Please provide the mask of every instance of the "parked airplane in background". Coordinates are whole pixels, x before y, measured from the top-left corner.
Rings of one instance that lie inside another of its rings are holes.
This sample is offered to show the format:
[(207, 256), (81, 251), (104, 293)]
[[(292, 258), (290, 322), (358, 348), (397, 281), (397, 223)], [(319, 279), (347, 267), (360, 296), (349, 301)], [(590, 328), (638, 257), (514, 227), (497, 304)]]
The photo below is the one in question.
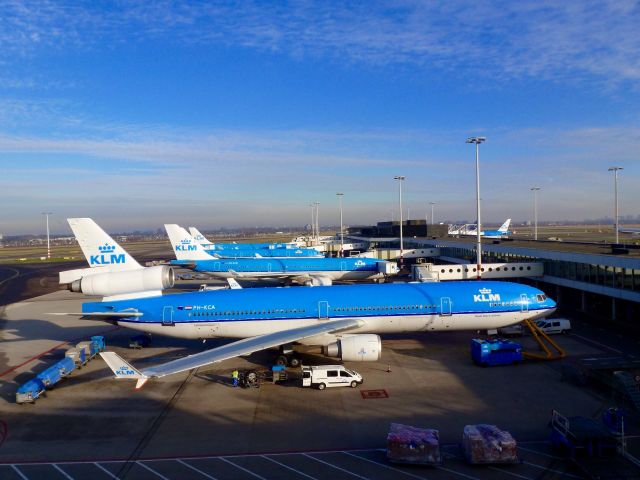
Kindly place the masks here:
[[(481, 237), (490, 238), (502, 238), (508, 236), (511, 232), (508, 230), (512, 219), (508, 219), (496, 230), (484, 230), (480, 232)], [(459, 226), (453, 225), (449, 228), (448, 235), (471, 236), (477, 236), (477, 224), (467, 224)]]
[(300, 248), (291, 244), (261, 243), (238, 244), (234, 243), (230, 244), (212, 244), (194, 227), (190, 227), (189, 230), (195, 242), (200, 244), (204, 248), (207, 253), (216, 258), (258, 258), (263, 257), (278, 258), (301, 257), (323, 257), (323, 254), (314, 249), (306, 248)]
[(223, 251), (230, 250), (254, 250), (277, 249), (290, 249), (295, 250), (299, 249), (299, 246), (293, 243), (219, 243), (215, 244), (211, 242), (195, 227), (189, 227), (189, 232), (193, 238), (205, 248), (205, 250)]
[[(139, 371), (111, 351), (101, 354), (118, 378), (132, 378), (138, 380), (136, 388), (140, 387), (150, 378), (162, 377), (269, 348), (281, 347), (283, 352), (293, 350), (293, 344), (322, 346), (325, 355), (348, 361), (377, 361), (381, 353), (380, 333), (495, 329), (530, 319), (542, 318), (555, 310), (556, 304), (538, 289), (522, 284), (489, 281), (463, 282), (415, 283), (376, 285), (331, 286), (322, 288), (264, 288), (171, 294), (160, 297), (83, 303), (82, 318), (102, 320), (144, 332), (193, 339), (220, 337), (242, 338), (235, 342)], [(291, 358), (291, 363), (299, 364), (299, 359)]]
[(160, 290), (173, 287), (174, 283), (174, 272), (170, 266), (159, 266), (145, 267), (141, 265), (119, 245), (90, 218), (69, 218), (67, 220), (89, 264), (90, 268), (63, 271), (59, 273), (59, 284), (67, 284), (71, 291), (84, 293), (89, 295), (112, 296), (119, 296), (133, 294), (137, 297), (162, 295)]
[(224, 278), (281, 279), (310, 286), (331, 285), (334, 280), (352, 280), (381, 279), (389, 275), (397, 275), (398, 269), (397, 264), (376, 259), (355, 257), (343, 258), (239, 258), (235, 259), (213, 258), (202, 247), (185, 229), (174, 224), (167, 224), (165, 226), (177, 260), (171, 262), (171, 265), (180, 266), (200, 272), (206, 272), (212, 277)]
[(634, 235), (640, 235), (640, 228), (620, 227), (618, 229), (618, 233), (622, 233)]

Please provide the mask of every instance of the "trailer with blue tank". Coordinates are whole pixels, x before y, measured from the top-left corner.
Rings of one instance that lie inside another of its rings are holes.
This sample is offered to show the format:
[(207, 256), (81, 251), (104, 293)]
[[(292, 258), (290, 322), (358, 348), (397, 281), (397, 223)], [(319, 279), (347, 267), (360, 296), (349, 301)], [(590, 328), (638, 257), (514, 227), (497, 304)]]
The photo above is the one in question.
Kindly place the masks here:
[(36, 377), (26, 382), (19, 387), (16, 393), (16, 403), (20, 404), (27, 403), (34, 403), (36, 399), (40, 397), (45, 391), (45, 387), (44, 383), (40, 379)]
[(75, 370), (76, 366), (72, 358), (64, 356), (66, 357), (55, 364), (59, 370), (62, 377), (67, 377)]
[(484, 339), (476, 338), (471, 340), (471, 355), (474, 363), (483, 366), (490, 366), (516, 364), (522, 362), (522, 345), (511, 340), (499, 338), (491, 339)]
[(65, 356), (72, 359), (77, 368), (81, 368), (82, 366), (86, 364), (87, 360), (85, 352), (85, 349), (71, 348), (66, 351)]
[(62, 376), (60, 370), (57, 365), (54, 365), (37, 374), (36, 378), (40, 379), (46, 388), (51, 388), (57, 383), (61, 380)]

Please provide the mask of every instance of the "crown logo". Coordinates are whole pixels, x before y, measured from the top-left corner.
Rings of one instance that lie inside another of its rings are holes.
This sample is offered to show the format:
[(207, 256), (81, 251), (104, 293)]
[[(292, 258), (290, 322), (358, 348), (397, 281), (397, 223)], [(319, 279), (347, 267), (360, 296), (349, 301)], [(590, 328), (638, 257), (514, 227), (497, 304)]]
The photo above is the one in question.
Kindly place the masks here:
[(183, 244), (190, 244), (191, 242), (191, 240), (189, 239), (182, 239), (181, 242)]
[(103, 244), (105, 245), (98, 246), (98, 251), (99, 249), (100, 253), (106, 254), (104, 253), (111, 253), (115, 250), (115, 246), (114, 245), (110, 245), (107, 243)]
[(489, 294), (491, 293), (491, 289), (484, 288), (479, 290), (479, 292), (482, 294)]

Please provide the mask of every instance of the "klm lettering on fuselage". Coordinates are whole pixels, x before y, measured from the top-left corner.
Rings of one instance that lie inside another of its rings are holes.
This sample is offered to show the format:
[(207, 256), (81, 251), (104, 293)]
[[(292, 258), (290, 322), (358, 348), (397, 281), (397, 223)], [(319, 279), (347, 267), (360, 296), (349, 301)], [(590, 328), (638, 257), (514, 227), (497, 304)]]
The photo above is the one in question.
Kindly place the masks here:
[(497, 302), (501, 301), (500, 294), (493, 294), (490, 289), (479, 289), (479, 294), (474, 295), (474, 302)]
[(89, 259), (90, 265), (100, 265), (121, 264), (125, 263), (126, 259), (125, 258), (125, 253), (121, 254), (106, 254), (90, 255)]

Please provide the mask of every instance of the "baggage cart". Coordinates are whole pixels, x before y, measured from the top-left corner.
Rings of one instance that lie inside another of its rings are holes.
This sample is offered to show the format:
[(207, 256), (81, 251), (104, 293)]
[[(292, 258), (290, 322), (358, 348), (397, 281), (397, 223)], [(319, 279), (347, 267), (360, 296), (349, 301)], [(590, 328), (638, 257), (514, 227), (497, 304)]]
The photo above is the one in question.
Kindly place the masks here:
[(440, 465), (442, 462), (439, 443), (439, 431), (434, 429), (426, 429), (395, 423), (391, 423), (389, 432), (387, 438), (387, 447), (386, 454), (389, 461), (396, 463), (428, 465)]
[(41, 372), (35, 377), (42, 381), (46, 388), (51, 388), (60, 381), (62, 377), (59, 369), (56, 364)]
[(91, 341), (84, 341), (77, 344), (76, 347), (80, 350), (84, 349), (86, 360), (90, 360), (97, 355), (99, 351), (96, 345)]
[(16, 403), (20, 404), (27, 403), (34, 403), (36, 399), (40, 397), (45, 391), (45, 386), (41, 380), (37, 378), (34, 378), (21, 385), (18, 389), (16, 393)]
[(72, 359), (77, 368), (81, 368), (82, 366), (86, 364), (86, 358), (84, 349), (71, 348), (66, 351), (65, 356)]
[(62, 377), (67, 377), (75, 370), (76, 366), (72, 358), (65, 356), (66, 357), (55, 364), (59, 370)]
[(106, 347), (105, 342), (104, 336), (92, 336), (91, 338), (91, 342), (95, 344), (97, 350), (100, 351), (104, 351)]
[(517, 454), (516, 442), (509, 432), (501, 430), (494, 425), (482, 424), (476, 425), (468, 425), (464, 427), (462, 444), (464, 455), (468, 463), (475, 464), (495, 464), (518, 463), (519, 461)]

